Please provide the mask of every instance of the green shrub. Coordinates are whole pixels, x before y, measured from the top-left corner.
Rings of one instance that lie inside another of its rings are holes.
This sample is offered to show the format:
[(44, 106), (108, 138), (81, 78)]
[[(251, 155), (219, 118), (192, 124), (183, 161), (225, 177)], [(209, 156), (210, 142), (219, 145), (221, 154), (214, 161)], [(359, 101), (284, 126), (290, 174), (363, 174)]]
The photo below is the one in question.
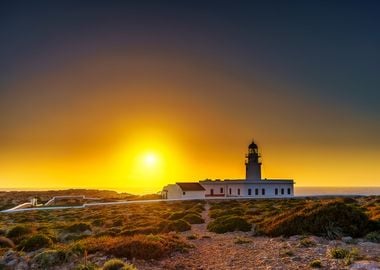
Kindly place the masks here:
[(82, 240), (80, 244), (90, 253), (100, 252), (117, 257), (125, 257), (130, 259), (134, 258), (139, 259), (160, 259), (176, 251), (182, 252), (186, 250), (191, 246), (174, 235), (133, 235), (135, 236), (127, 237), (123, 236), (111, 237), (89, 238)]
[(218, 218), (217, 218), (209, 223), (207, 227), (208, 230), (212, 232), (218, 233), (222, 233), (236, 231), (250, 231), (251, 229), (251, 224), (250, 224), (243, 218), (236, 216), (223, 216)]
[(349, 252), (347, 256), (345, 258), (345, 264), (348, 265), (352, 264), (354, 261), (360, 259), (361, 257), (359, 253), (359, 250), (356, 248), (352, 248)]
[(20, 243), (19, 247), (23, 250), (28, 251), (32, 251), (37, 250), (43, 248), (49, 247), (52, 245), (52, 241), (50, 238), (43, 234), (36, 234), (25, 240)]
[(329, 253), (332, 258), (338, 259), (342, 259), (346, 258), (346, 255), (347, 257), (350, 251), (347, 249), (339, 247), (336, 247), (331, 249), (330, 248)]
[(301, 239), (301, 240), (299, 244), (300, 247), (312, 247), (316, 245), (316, 243), (312, 240), (309, 238), (305, 238)]
[(196, 214), (190, 213), (183, 217), (183, 221), (184, 220), (191, 224), (201, 224), (205, 222), (203, 218), (200, 216)]
[(0, 248), (4, 247), (15, 248), (15, 243), (14, 245), (13, 241), (8, 238), (1, 236), (0, 237)]
[(359, 237), (366, 233), (369, 227), (370, 222), (366, 214), (360, 209), (339, 201), (332, 201), (334, 202), (322, 203), (312, 203), (308, 206), (302, 208), (297, 211), (292, 210), (279, 215), (261, 224), (262, 230), (265, 234), (272, 236), (278, 236), (283, 235), (288, 236), (300, 234), (310, 234), (332, 238), (337, 238), (343, 235), (349, 235), (353, 237)]
[(113, 259), (106, 261), (103, 267), (103, 270), (118, 270), (122, 269), (125, 265), (126, 264), (122, 261), (118, 259)]
[(177, 220), (182, 218), (187, 214), (184, 210), (183, 212), (176, 212), (172, 213), (169, 217), (169, 220)]
[(91, 232), (91, 226), (89, 224), (85, 223), (76, 223), (69, 225), (66, 229), (66, 231), (73, 233), (79, 233), (83, 232), (87, 230), (90, 230)]
[(65, 251), (51, 250), (47, 250), (38, 254), (33, 258), (32, 262), (38, 267), (45, 268), (45, 267), (49, 267), (61, 264), (67, 261), (68, 261), (68, 255)]
[(318, 259), (316, 260), (314, 260), (310, 262), (309, 266), (313, 268), (321, 268), (322, 266), (322, 264), (320, 260)]
[(23, 225), (17, 225), (9, 230), (7, 234), (7, 237), (12, 239), (16, 239), (31, 233), (33, 231), (29, 228), (31, 227), (21, 226)]
[(181, 219), (177, 220), (171, 221), (170, 222), (166, 224), (165, 229), (164, 227), (163, 232), (168, 232), (172, 231), (181, 232), (187, 231), (191, 229), (191, 225), (188, 222)]
[(89, 263), (85, 264), (81, 264), (75, 267), (75, 270), (96, 270), (98, 269), (95, 264)]
[(244, 215), (245, 212), (244, 209), (243, 209), (239, 207), (233, 207), (235, 208), (227, 209), (216, 209), (210, 210), (209, 215), (212, 218), (216, 218), (224, 216), (232, 216), (230, 215), (240, 216)]
[(365, 237), (368, 241), (376, 243), (380, 243), (380, 231), (376, 231), (368, 233)]

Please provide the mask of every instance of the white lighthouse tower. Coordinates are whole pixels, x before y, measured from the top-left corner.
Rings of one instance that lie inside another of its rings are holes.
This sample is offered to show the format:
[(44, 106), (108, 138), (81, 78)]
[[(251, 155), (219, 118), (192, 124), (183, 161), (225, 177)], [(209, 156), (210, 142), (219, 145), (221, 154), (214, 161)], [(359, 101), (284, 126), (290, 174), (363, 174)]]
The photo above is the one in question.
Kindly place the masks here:
[(261, 157), (258, 150), (258, 146), (252, 140), (252, 142), (248, 147), (248, 153), (246, 156), (246, 160), (245, 164), (246, 168), (246, 180), (251, 181), (257, 181), (261, 180)]

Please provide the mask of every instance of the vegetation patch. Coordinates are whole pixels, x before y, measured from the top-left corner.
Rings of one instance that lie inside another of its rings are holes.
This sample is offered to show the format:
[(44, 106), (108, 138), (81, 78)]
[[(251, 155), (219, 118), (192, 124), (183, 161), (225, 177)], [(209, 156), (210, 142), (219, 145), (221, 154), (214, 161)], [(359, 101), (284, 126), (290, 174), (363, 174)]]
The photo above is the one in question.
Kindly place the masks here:
[(359, 208), (344, 203), (340, 201), (332, 201), (334, 202), (322, 203), (314, 203), (310, 206), (305, 207), (296, 212), (292, 211), (286, 212), (268, 221), (262, 226), (265, 234), (272, 236), (278, 236), (283, 235), (288, 236), (300, 234), (310, 234), (332, 238), (337, 238), (343, 235), (349, 235), (355, 237), (361, 236), (367, 232), (370, 227), (370, 222), (367, 215)]
[(217, 218), (209, 223), (207, 227), (208, 230), (212, 232), (219, 233), (223, 233), (237, 231), (250, 231), (252, 226), (251, 224), (247, 222), (247, 220), (241, 217), (235, 216), (224, 216)]
[(119, 259), (113, 259), (106, 261), (104, 265), (103, 266), (103, 270), (137, 270), (133, 265), (129, 264), (126, 263)]
[(131, 237), (121, 237), (123, 236), (114, 237), (89, 238), (82, 240), (83, 247), (90, 253), (100, 252), (117, 257), (125, 257), (130, 259), (134, 258), (139, 259), (160, 259), (176, 251), (184, 252), (191, 246), (174, 235), (136, 235)]
[(91, 225), (90, 225), (86, 223), (76, 223), (69, 225), (66, 229), (67, 232), (74, 233), (79, 233), (84, 232), (88, 230), (91, 231)]
[(310, 262), (309, 266), (313, 268), (322, 268), (322, 262), (318, 259), (316, 260), (314, 260)]
[(200, 216), (196, 214), (192, 213), (186, 215), (183, 217), (183, 221), (184, 220), (191, 224), (201, 224), (205, 222), (204, 219)]
[(50, 238), (43, 234), (36, 234), (27, 239), (26, 239), (20, 243), (19, 247), (21, 250), (30, 251), (38, 250), (39, 249), (49, 247), (52, 245), (52, 241)]

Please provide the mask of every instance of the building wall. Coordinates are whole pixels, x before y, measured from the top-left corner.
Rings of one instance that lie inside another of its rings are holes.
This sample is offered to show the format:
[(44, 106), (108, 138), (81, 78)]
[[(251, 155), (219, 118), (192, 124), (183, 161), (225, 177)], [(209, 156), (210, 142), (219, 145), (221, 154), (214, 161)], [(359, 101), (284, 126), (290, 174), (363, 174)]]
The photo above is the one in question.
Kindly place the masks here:
[(294, 197), (293, 183), (273, 183), (268, 182), (264, 183), (225, 183), (221, 182), (213, 182), (207, 183), (201, 182), (201, 184), (206, 190), (206, 197), (241, 197), (264, 198), (275, 198)]
[(164, 190), (167, 190), (167, 195), (166, 199), (204, 199), (205, 197), (205, 191), (184, 191), (176, 184), (171, 184), (164, 187)]

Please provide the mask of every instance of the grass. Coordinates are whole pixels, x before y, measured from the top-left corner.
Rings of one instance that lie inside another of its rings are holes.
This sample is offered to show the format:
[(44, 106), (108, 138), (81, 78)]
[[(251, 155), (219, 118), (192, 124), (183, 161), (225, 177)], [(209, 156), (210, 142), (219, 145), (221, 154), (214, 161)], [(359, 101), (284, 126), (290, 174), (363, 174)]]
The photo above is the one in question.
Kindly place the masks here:
[(20, 243), (19, 248), (20, 249), (26, 251), (31, 251), (38, 250), (38, 249), (50, 247), (53, 243), (51, 239), (45, 235), (43, 234), (38, 234), (31, 236), (32, 237), (26, 239)]

